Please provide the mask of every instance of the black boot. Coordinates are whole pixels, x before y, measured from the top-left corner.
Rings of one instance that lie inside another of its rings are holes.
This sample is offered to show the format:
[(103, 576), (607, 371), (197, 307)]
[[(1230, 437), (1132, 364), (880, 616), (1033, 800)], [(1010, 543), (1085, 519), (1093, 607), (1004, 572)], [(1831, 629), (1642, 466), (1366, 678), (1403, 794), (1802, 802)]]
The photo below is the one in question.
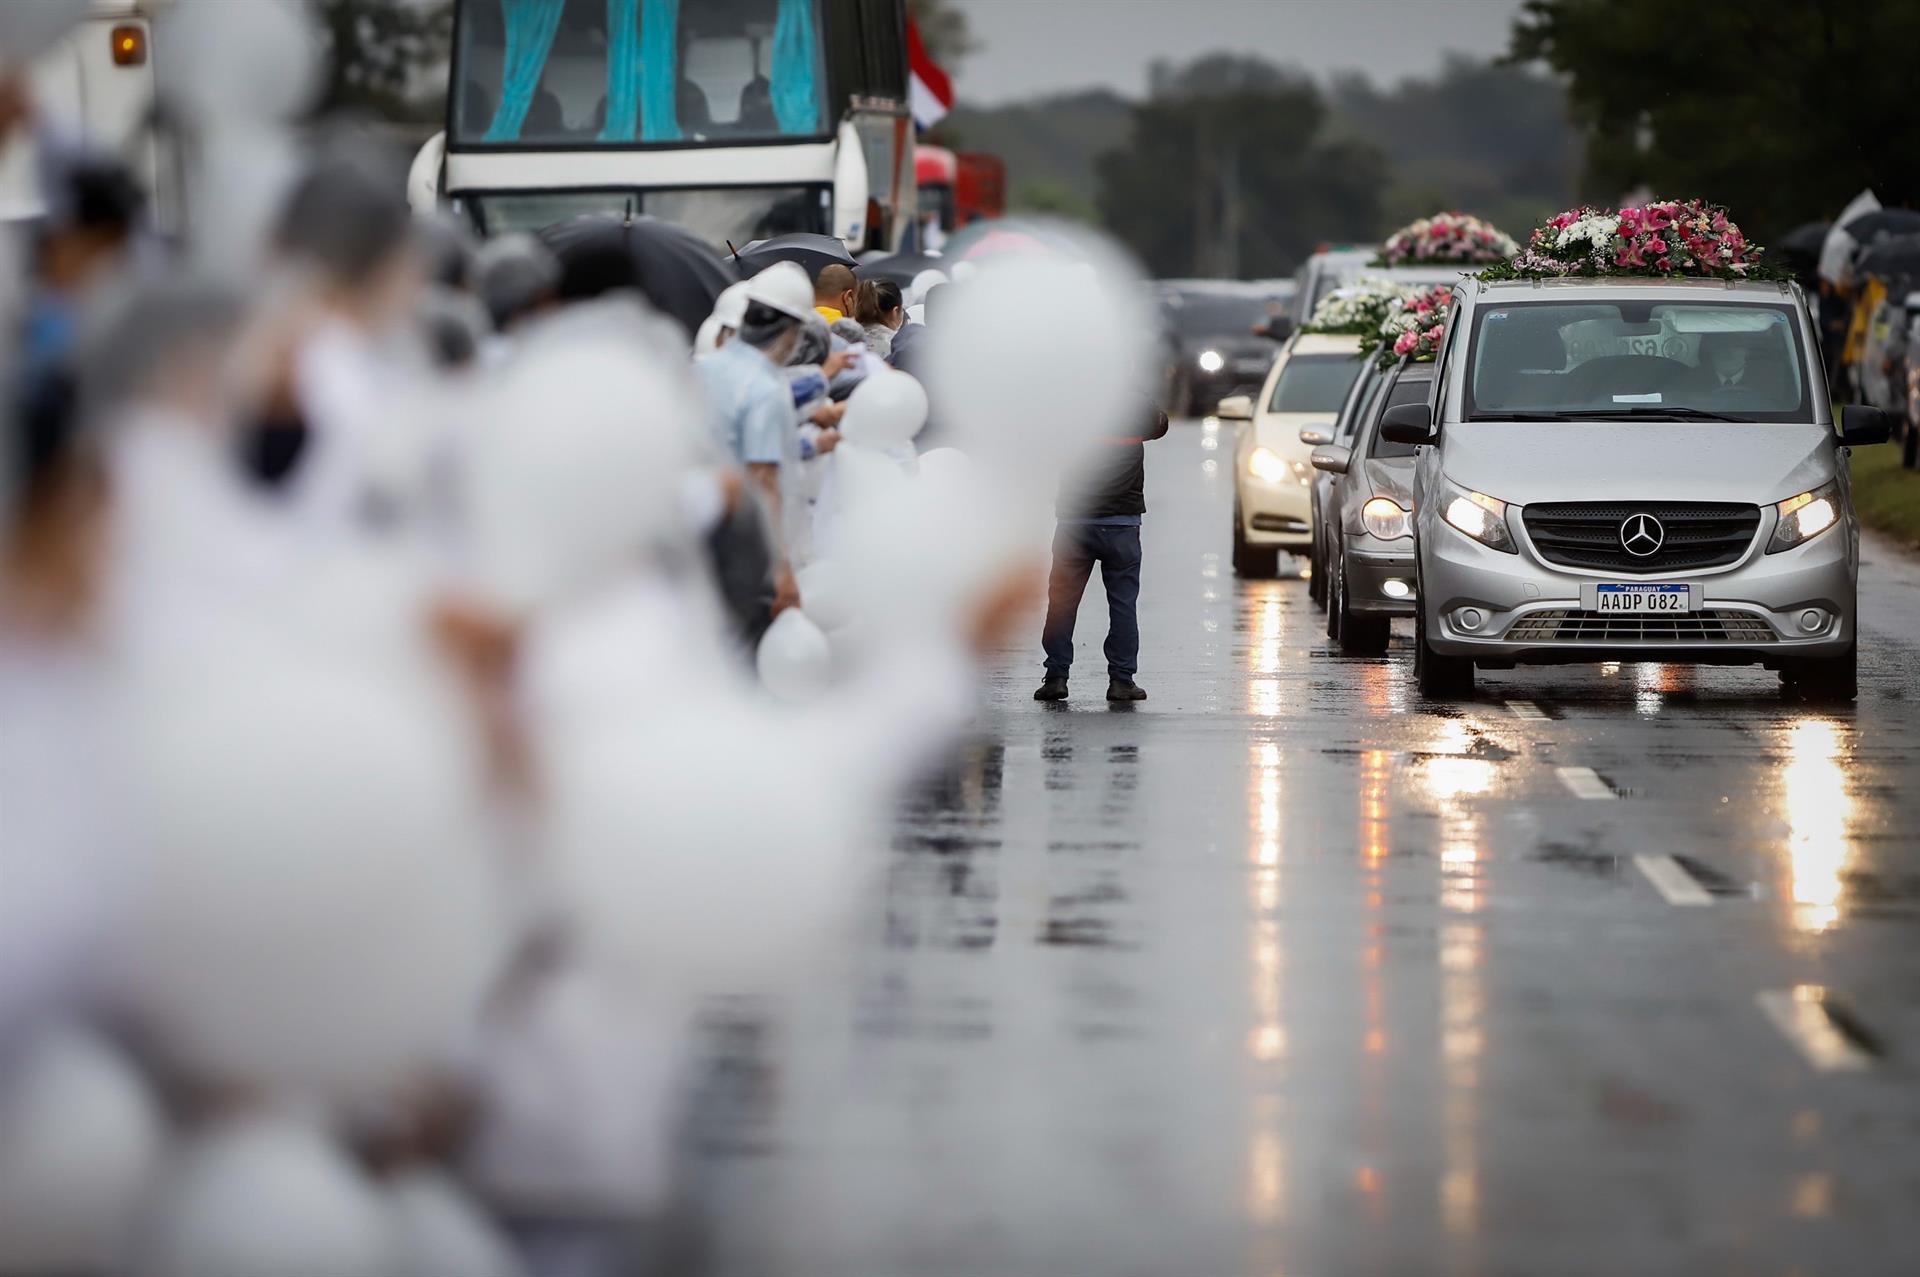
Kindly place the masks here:
[(1063, 677), (1047, 676), (1040, 687), (1034, 694), (1034, 700), (1044, 702), (1060, 702), (1068, 699), (1068, 680)]
[(1111, 702), (1137, 702), (1147, 700), (1147, 693), (1131, 679), (1112, 678), (1107, 693), (1107, 699)]

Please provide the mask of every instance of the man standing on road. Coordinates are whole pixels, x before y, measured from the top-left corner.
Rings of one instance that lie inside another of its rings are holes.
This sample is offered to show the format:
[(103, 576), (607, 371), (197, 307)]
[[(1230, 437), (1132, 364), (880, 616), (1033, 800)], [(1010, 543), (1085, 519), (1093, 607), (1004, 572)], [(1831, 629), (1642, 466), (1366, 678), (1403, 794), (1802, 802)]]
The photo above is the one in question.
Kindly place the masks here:
[(822, 269), (815, 282), (814, 307), (829, 326), (853, 313), (859, 285), (853, 270), (842, 264), (830, 264)]
[(799, 434), (792, 388), (783, 370), (811, 313), (811, 297), (804, 271), (789, 262), (768, 269), (748, 283), (744, 316), (736, 337), (694, 366), (706, 392), (722, 447), (746, 472), (750, 486), (763, 502), (770, 526), (776, 530), (775, 614), (800, 602), (787, 552), (796, 519), (806, 517), (805, 503), (794, 494), (799, 462)]
[(1109, 633), (1104, 647), (1110, 677), (1107, 700), (1118, 703), (1142, 701), (1147, 695), (1135, 682), (1139, 652), (1137, 611), (1142, 555), (1141, 529), (1144, 512), (1145, 442), (1165, 437), (1169, 419), (1155, 405), (1142, 402), (1139, 433), (1113, 437), (1101, 441), (1102, 456), (1083, 482), (1063, 484), (1049, 587), (1049, 600), (1043, 635), (1045, 678), (1034, 698), (1041, 702), (1065, 701), (1074, 650), (1073, 636), (1078, 609), (1094, 565), (1099, 564), (1109, 607)]

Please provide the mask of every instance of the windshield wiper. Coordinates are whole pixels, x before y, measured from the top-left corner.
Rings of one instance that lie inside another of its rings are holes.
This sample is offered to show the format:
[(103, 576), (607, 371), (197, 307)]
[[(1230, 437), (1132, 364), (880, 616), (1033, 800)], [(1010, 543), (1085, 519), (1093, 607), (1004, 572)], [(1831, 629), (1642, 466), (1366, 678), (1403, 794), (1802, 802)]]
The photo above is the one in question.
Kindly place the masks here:
[(1622, 419), (1711, 421), (1753, 424), (1749, 419), (1678, 405), (1645, 405), (1631, 408), (1595, 411), (1584, 415), (1591, 418), (1607, 420)]
[(1632, 408), (1570, 412), (1557, 410), (1520, 413), (1473, 414), (1466, 419), (1470, 422), (1565, 422), (1631, 420), (1708, 421), (1753, 424), (1751, 419), (1725, 415), (1683, 406), (1646, 405)]

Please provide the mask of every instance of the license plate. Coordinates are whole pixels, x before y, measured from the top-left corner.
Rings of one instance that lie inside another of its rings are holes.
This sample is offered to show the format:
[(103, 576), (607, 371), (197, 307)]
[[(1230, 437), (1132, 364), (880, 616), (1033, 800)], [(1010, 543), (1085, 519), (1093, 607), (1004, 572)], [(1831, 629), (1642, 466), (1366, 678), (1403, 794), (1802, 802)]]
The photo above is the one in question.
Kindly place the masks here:
[(1599, 584), (1591, 587), (1594, 597), (1590, 605), (1592, 610), (1604, 613), (1683, 613), (1695, 610), (1694, 587), (1683, 584), (1636, 584)]

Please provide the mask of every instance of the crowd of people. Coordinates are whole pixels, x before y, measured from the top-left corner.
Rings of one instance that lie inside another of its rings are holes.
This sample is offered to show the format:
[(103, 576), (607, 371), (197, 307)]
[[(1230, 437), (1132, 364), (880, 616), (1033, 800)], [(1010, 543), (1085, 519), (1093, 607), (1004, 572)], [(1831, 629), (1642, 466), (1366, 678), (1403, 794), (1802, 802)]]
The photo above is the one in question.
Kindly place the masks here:
[[(38, 120), (20, 78), (0, 84), (0, 134), (38, 142), (44, 213), (0, 233), (0, 385), (6, 392), (0, 482), (0, 1272), (218, 1277), (636, 1272), (676, 1194), (680, 1121), (702, 1013), (715, 999), (766, 998), (835, 970), (898, 794), (969, 722), (976, 657), (1005, 641), (1038, 600), (1055, 486), (1101, 433), (1138, 434), (1132, 375), (1148, 365), (1138, 285), (1100, 244), (900, 286), (785, 261), (729, 288), (693, 335), (628, 290), (578, 290), (538, 237), (475, 241), (454, 221), (410, 213), (397, 178), (363, 150), (312, 135), (277, 150), (216, 120), (260, 119), (262, 103), (216, 99), (276, 85), (201, 63), (185, 218), (164, 229), (128, 168)], [(1075, 332), (1041, 348), (1000, 307), (1017, 283), (1040, 289), (1084, 315)]]

